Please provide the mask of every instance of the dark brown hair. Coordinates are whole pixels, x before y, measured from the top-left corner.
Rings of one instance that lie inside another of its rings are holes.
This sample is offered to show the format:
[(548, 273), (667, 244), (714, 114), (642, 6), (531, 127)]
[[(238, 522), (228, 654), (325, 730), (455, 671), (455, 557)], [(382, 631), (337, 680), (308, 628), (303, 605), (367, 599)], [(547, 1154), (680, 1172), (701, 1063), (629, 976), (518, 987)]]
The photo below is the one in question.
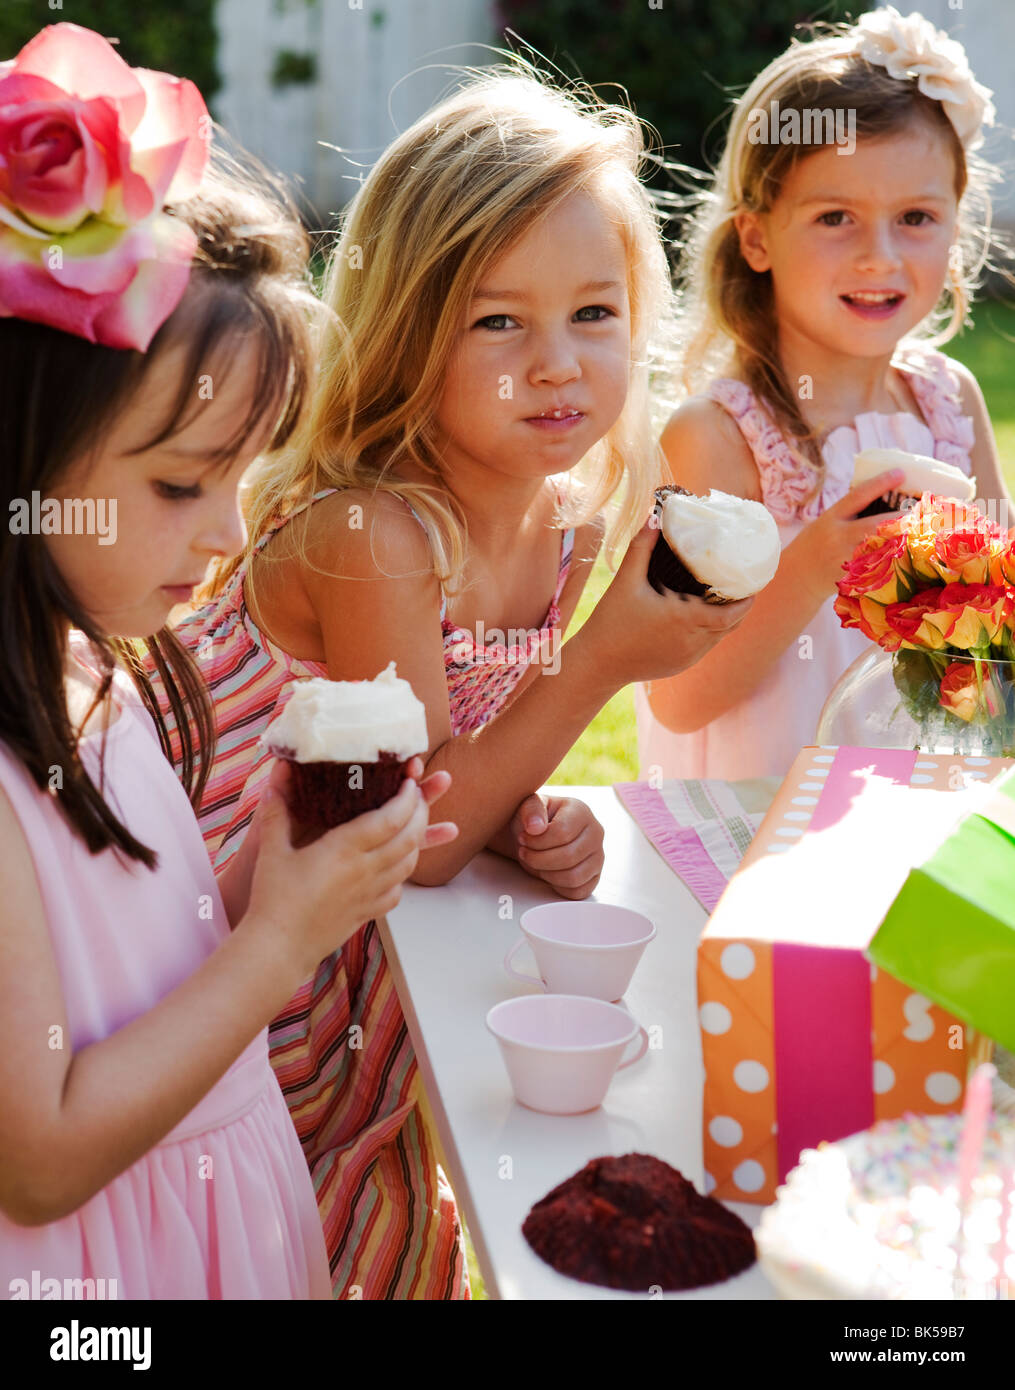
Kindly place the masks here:
[[(94, 456), (110, 423), (170, 347), (187, 347), (180, 389), (171, 411), (137, 452), (172, 438), (194, 418), (194, 381), (216, 361), (226, 362), (236, 334), (252, 337), (258, 349), (250, 415), (214, 462), (222, 465), (236, 458), (246, 443), (272, 429), (269, 447), (280, 447), (294, 431), (304, 408), (311, 374), (310, 317), (315, 302), (307, 273), (308, 241), (286, 192), (250, 159), (218, 149), (197, 196), (167, 211), (190, 224), (199, 241), (185, 297), (144, 352), (108, 348), (46, 326), (12, 318), (0, 320), (0, 445), (7, 502), (52, 490), (71, 462)], [(125, 666), (155, 722), (166, 758), (175, 759), (193, 805), (198, 806), (214, 748), (214, 719), (207, 691), (193, 658), (168, 627), (141, 639), (114, 638), (103, 632), (66, 586), (40, 535), (12, 534), (7, 526), (0, 533), (0, 738), (24, 765), (39, 789), (47, 789), (53, 768), (61, 768), (63, 784), (58, 799), (64, 815), (94, 854), (112, 845), (153, 868), (157, 857), (121, 823), (82, 767), (65, 697), (65, 662), (69, 629), (79, 628), (92, 643), (100, 678), (89, 716), (110, 698), (115, 665)], [(149, 678), (145, 663), (157, 672), (165, 691), (165, 715)]]

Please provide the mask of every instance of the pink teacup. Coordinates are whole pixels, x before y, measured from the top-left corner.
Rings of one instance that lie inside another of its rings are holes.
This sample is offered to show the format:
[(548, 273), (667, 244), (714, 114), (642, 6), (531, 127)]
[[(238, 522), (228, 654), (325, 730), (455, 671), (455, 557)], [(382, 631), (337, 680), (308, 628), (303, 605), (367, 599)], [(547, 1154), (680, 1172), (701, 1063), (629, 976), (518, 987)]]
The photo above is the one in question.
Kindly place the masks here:
[[(551, 993), (582, 995), (609, 1001), (623, 998), (646, 945), (655, 937), (656, 927), (644, 915), (622, 907), (594, 902), (562, 902), (547, 903), (523, 912), (519, 925), (533, 952), (544, 988)], [(514, 977), (534, 984), (541, 981), (536, 976), (518, 971), (512, 966), (513, 958), (525, 942), (519, 940), (504, 959), (505, 969)]]
[[(597, 1108), (602, 1103), (615, 1071), (642, 1058), (649, 1044), (645, 1030), (620, 1006), (583, 996), (547, 994), (522, 996), (499, 1003), (487, 1013), (487, 1026), (498, 1041), (516, 1099), (531, 1109), (550, 1114), (576, 1114)], [(634, 1055), (622, 1061), (623, 1054), (640, 1033), (640, 1045)]]

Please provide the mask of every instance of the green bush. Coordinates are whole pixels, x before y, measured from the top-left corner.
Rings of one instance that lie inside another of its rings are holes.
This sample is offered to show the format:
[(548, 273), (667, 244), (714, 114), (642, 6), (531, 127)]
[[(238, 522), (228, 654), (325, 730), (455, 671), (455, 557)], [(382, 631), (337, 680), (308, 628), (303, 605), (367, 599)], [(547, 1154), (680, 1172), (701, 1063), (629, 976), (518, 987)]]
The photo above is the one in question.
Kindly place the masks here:
[[(660, 9), (643, 0), (497, 0), (497, 29), (511, 28), (522, 41), (556, 64), (567, 78), (580, 77), (593, 86), (614, 83), (626, 89), (639, 116), (657, 128), (666, 146), (666, 157), (699, 168), (717, 160), (722, 138), (721, 118), (728, 109), (731, 96), (738, 95), (762, 68), (788, 45), (797, 22), (838, 22), (871, 7), (865, 0), (741, 0), (662, 0)], [(600, 95), (610, 101), (610, 90), (600, 87)]]
[(215, 0), (173, 0), (172, 5), (140, 3), (136, 0), (67, 0), (66, 6), (51, 8), (47, 0), (2, 0), (0, 7), (0, 59), (11, 59), (42, 27), (67, 20), (119, 40), (118, 51), (131, 66), (150, 68), (193, 80), (209, 104), (221, 85), (216, 63), (217, 36), (214, 23)]

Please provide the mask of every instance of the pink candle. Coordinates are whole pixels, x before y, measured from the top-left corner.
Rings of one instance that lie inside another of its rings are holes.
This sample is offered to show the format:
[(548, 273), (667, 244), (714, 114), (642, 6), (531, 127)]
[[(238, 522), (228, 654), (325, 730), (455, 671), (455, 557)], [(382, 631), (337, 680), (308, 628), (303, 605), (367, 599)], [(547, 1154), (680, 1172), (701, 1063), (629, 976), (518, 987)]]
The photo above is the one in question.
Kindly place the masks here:
[(977, 1067), (967, 1086), (958, 1162), (959, 1207), (963, 1218), (971, 1195), (972, 1182), (979, 1165), (984, 1138), (991, 1111), (992, 1081), (996, 1074), (996, 1067), (988, 1063)]

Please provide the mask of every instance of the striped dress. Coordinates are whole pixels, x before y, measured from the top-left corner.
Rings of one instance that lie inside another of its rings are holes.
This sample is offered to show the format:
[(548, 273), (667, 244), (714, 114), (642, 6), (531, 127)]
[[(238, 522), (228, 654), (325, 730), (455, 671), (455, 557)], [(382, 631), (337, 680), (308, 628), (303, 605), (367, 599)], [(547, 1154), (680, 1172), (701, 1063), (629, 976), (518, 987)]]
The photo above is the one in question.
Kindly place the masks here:
[[(369, 922), (322, 964), (270, 1026), (270, 1060), (285, 1096), (312, 1175), (328, 1251), (334, 1298), (469, 1298), (464, 1245), (453, 1194), (437, 1161), (416, 1059), (375, 922)], [(244, 565), (234, 572), (222, 593), (181, 622), (176, 633), (198, 658), (215, 706), (217, 749), (198, 818), (217, 872), (239, 849), (272, 762), (257, 740), (287, 700), (294, 679), (329, 675), (323, 664), (293, 658), (274, 645), (256, 626), (244, 603)], [(498, 714), (524, 673), (559, 637), (559, 599), (569, 572), (575, 533), (563, 533), (557, 584), (543, 626), (515, 645), (477, 645), (472, 635), (448, 621), (446, 598), (440, 608), (453, 736), (473, 731)], [(280, 527), (262, 537), (260, 549)]]

